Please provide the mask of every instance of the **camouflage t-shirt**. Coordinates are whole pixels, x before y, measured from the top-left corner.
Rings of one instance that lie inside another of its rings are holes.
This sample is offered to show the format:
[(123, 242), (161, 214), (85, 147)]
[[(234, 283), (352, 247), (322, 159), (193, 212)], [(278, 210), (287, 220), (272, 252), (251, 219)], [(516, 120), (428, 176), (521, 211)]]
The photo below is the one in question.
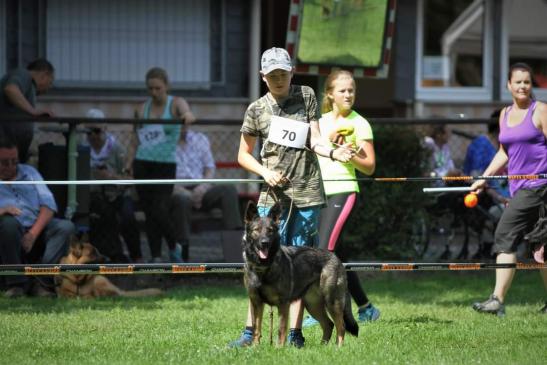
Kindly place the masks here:
[[(261, 163), (269, 169), (283, 173), (290, 181), (280, 187), (272, 188), (274, 194), (281, 202), (284, 207), (289, 207), (292, 198), (295, 207), (300, 208), (323, 205), (325, 201), (323, 188), (317, 156), (311, 150), (289, 147), (273, 143), (268, 140), (270, 125), (270, 120), (273, 115), (307, 123), (311, 121), (317, 121), (319, 117), (316, 98), (312, 88), (304, 86), (291, 85), (289, 92), (289, 96), (278, 104), (275, 99), (267, 94), (254, 102), (247, 109), (241, 129), (241, 133), (256, 137), (262, 142)], [(267, 196), (268, 184), (263, 184), (259, 200), (259, 206), (273, 206), (274, 200), (271, 193)], [(308, 131), (307, 144), (309, 149), (310, 133)]]

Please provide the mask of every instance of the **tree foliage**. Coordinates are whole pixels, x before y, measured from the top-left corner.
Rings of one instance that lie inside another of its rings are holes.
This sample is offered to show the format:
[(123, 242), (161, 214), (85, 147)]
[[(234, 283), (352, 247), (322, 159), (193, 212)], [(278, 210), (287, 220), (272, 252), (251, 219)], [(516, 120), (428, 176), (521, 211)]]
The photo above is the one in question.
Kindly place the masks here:
[[(340, 246), (340, 256), (353, 260), (381, 258), (386, 259), (398, 259), (413, 258), (414, 248), (410, 239), (410, 235), (416, 214), (424, 208), (424, 195), (422, 191), (424, 184), (415, 182), (377, 182), (361, 181), (359, 203), (345, 227), (344, 232), (343, 242)], [(375, 128), (374, 141), (377, 163), (374, 177), (409, 177), (424, 176), (429, 152), (422, 146), (421, 136), (413, 126), (389, 125), (382, 125)]]

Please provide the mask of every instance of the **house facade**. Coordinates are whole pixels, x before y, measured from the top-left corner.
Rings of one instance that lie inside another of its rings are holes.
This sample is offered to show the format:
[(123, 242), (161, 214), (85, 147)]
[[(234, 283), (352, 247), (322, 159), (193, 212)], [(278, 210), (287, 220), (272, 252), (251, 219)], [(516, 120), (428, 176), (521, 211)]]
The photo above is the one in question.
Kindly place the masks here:
[[(146, 98), (144, 78), (147, 69), (154, 66), (164, 67), (170, 75), (172, 93), (186, 97), (198, 118), (210, 120), (237, 120), (241, 118), (248, 103), (264, 91), (258, 72), (260, 52), (270, 46), (285, 46), (290, 7), (305, 0), (79, 0), (0, 0), (0, 73), (15, 67), (23, 67), (31, 60), (39, 56), (48, 58), (56, 68), (55, 88), (38, 100), (63, 116), (83, 116), (90, 107), (100, 107), (111, 117), (130, 118), (135, 104)], [(511, 101), (505, 86), (508, 66), (515, 61), (527, 61), (533, 68), (537, 81), (536, 98), (547, 101), (547, 2), (543, 0), (461, 0), (453, 1), (431, 0), (398, 0), (396, 4), (395, 26), (388, 78), (360, 78), (356, 108), (366, 110), (369, 116), (416, 118), (438, 116), (488, 117), (492, 110)], [(294, 81), (320, 88), (323, 76), (297, 75)]]
[(160, 66), (168, 72), (172, 93), (188, 99), (196, 115), (203, 119), (220, 119), (242, 115), (249, 98), (249, 67), (251, 40), (249, 36), (253, 23), (251, 17), (252, 3), (244, 0), (84, 0), (80, 1), (60, 0), (0, 0), (0, 72), (25, 65), (36, 57), (46, 57), (56, 67), (56, 78), (53, 89), (38, 100), (51, 108), (59, 116), (83, 116), (90, 107), (100, 107), (108, 117), (132, 118), (134, 106), (146, 98), (145, 73), (150, 67)]
[(547, 13), (547, 2), (542, 0), (461, 0), (457, 1), (415, 0), (416, 1), (397, 1), (397, 22), (393, 82), (393, 103), (400, 105), (397, 109), (401, 115), (424, 117), (436, 116), (453, 117), (461, 115), (467, 117), (488, 117), (493, 110), (510, 102), (511, 98), (506, 88), (507, 75), (510, 64), (521, 61), (529, 63), (534, 70), (534, 77), (538, 83), (535, 87), (536, 98), (547, 101), (547, 24), (544, 20)]

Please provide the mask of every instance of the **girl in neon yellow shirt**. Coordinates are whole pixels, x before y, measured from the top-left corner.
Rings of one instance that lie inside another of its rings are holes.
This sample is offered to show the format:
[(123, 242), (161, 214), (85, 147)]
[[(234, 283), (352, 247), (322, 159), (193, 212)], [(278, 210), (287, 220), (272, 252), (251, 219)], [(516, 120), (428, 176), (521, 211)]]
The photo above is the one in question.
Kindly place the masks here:
[[(356, 169), (367, 175), (372, 175), (376, 165), (372, 130), (369, 122), (352, 109), (355, 99), (355, 82), (352, 76), (348, 71), (338, 70), (333, 72), (327, 77), (322, 104), (322, 116), (319, 122), (320, 133), (326, 146), (331, 143), (334, 147), (350, 143), (357, 153), (352, 157), (350, 161), (345, 163), (318, 156), (323, 180), (348, 180), (355, 179)], [(340, 244), (342, 229), (356, 206), (359, 189), (357, 181), (324, 181), (324, 187), (327, 198), (327, 206), (321, 210), (319, 237), (319, 248), (335, 251)], [(347, 271), (348, 288), (358, 307), (358, 319), (362, 322), (378, 320), (381, 312), (372, 305), (361, 286), (360, 281), (356, 272)], [(312, 317), (308, 317), (304, 322), (305, 327), (317, 323)]]

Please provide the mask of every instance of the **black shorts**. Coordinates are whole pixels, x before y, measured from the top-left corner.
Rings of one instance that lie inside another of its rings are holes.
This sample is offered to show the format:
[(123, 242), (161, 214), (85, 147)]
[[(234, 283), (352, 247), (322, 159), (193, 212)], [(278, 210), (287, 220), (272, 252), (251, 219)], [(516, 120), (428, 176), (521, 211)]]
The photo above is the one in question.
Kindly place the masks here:
[(494, 253), (513, 253), (517, 251), (517, 246), (523, 242), (523, 237), (532, 230), (540, 215), (540, 209), (547, 204), (547, 184), (534, 189), (520, 189), (510, 201), (508, 205), (505, 209), (497, 225), (495, 236), (495, 243), (493, 249)]

